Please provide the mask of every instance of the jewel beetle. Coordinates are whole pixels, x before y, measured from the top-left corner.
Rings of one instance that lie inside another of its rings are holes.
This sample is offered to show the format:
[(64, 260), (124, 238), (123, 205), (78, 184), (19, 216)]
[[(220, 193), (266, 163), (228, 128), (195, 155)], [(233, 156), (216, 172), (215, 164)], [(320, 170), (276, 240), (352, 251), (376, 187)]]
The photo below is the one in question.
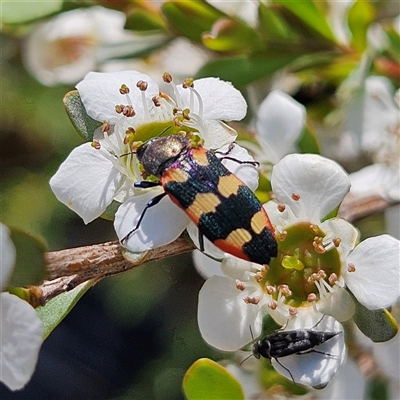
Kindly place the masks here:
[[(137, 148), (136, 155), (145, 172), (158, 178), (158, 181), (142, 181), (134, 183), (135, 187), (146, 188), (162, 185), (164, 192), (156, 196), (147, 203), (140, 216), (135, 228), (130, 231), (121, 241), (123, 243), (138, 229), (145, 213), (159, 202), (167, 194), (173, 202), (182, 209), (197, 226), (199, 231), (199, 240), (200, 250), (204, 251), (204, 237), (208, 238), (214, 245), (223, 251), (245, 260), (261, 264), (269, 264), (271, 257), (277, 256), (277, 245), (273, 228), (267, 214), (259, 201), (251, 190), (222, 164), (221, 160), (227, 159), (242, 163), (253, 163), (234, 159), (228, 155), (231, 149), (226, 153), (208, 150), (200, 146), (195, 146), (189, 138), (179, 135), (170, 135), (151, 139), (145, 142)], [(223, 157), (216, 157), (219, 152)]]
[(253, 344), (252, 351), (255, 358), (260, 359), (261, 356), (267, 359), (275, 359), (276, 362), (289, 373), (293, 382), (294, 382), (291, 372), (277, 359), (295, 354), (301, 355), (313, 352), (332, 357), (332, 355), (321, 351), (316, 350), (313, 348), (331, 339), (342, 332), (319, 331), (315, 331), (311, 329), (297, 329), (299, 330), (277, 331), (268, 335)]

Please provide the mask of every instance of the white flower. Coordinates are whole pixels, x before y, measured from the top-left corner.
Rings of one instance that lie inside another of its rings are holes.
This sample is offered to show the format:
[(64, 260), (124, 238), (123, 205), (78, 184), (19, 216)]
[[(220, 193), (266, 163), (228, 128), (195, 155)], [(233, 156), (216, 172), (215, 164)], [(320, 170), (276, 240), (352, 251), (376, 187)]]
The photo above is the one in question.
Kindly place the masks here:
[[(319, 271), (324, 271), (326, 279), (310, 276), (318, 289), (317, 309), (325, 314), (331, 315), (340, 321), (344, 321), (352, 316), (352, 309), (350, 300), (342, 288), (346, 285), (361, 304), (370, 309), (376, 309), (388, 307), (396, 301), (400, 294), (399, 275), (399, 260), (400, 242), (389, 235), (382, 235), (366, 239), (355, 247), (359, 235), (352, 225), (339, 218), (331, 218), (321, 222), (326, 216), (340, 204), (350, 187), (349, 178), (339, 165), (332, 161), (316, 155), (288, 155), (273, 170), (272, 186), (277, 201), (267, 202), (266, 209), (274, 226), (278, 231), (277, 235), (288, 235), (282, 243), (289, 239), (289, 230), (307, 223), (316, 235), (312, 239), (312, 247), (321, 255), (312, 261), (317, 261)], [(299, 261), (306, 262), (304, 258), (295, 256)], [(376, 276), (376, 270), (379, 266), (379, 276)], [(296, 246), (300, 245), (302, 241), (297, 241)]]
[[(236, 132), (225, 124), (221, 120), (241, 120), (246, 112), (246, 103), (242, 95), (230, 84), (215, 78), (208, 78), (197, 80), (185, 88), (181, 85), (176, 87), (167, 73), (164, 80), (170, 83), (175, 98), (162, 94), (154, 81), (146, 75), (133, 71), (126, 71), (117, 73), (90, 73), (77, 87), (87, 113), (97, 121), (107, 121), (105, 132), (96, 133), (94, 144), (87, 143), (75, 148), (50, 181), (51, 186), (58, 199), (80, 215), (86, 224), (102, 214), (113, 200), (123, 203), (116, 214), (115, 227), (120, 240), (134, 228), (147, 203), (163, 191), (160, 186), (149, 189), (134, 188), (133, 183), (143, 180), (141, 167), (134, 152), (139, 144), (165, 131), (169, 134), (185, 131), (198, 135), (205, 148), (226, 151), (229, 144), (236, 139)], [(123, 244), (132, 251), (143, 251), (168, 243), (178, 237), (189, 223), (189, 219), (183, 211), (173, 204), (169, 197), (164, 197), (159, 204), (146, 213), (138, 231)], [(254, 167), (225, 160), (224, 164), (248, 184), (253, 188), (257, 187), (258, 174)], [(245, 150), (235, 145), (229, 156), (242, 160), (252, 160)]]
[[(14, 295), (2, 291), (0, 295), (0, 380), (12, 390), (17, 390), (21, 389), (28, 383), (35, 369), (39, 351), (43, 340), (43, 325), (35, 311), (28, 303)], [(16, 254), (15, 247), (9, 236), (9, 229), (0, 223), (0, 291), (4, 290), (10, 277), (15, 262)]]
[(248, 142), (241, 144), (252, 151), (257, 161), (264, 163), (275, 164), (284, 156), (291, 153), (296, 152), (295, 143), (299, 138), (305, 126), (306, 114), (306, 110), (304, 106), (285, 93), (280, 90), (273, 90), (262, 102), (257, 112), (257, 116), (255, 120), (256, 139), (261, 148)]
[[(375, 152), (380, 151), (388, 138), (398, 133), (400, 122), (400, 109), (393, 85), (389, 79), (381, 76), (369, 76), (365, 82), (365, 90), (364, 105), (362, 127), (362, 146), (364, 151), (369, 152)], [(390, 147), (390, 143), (386, 143), (386, 147)], [(378, 156), (384, 158), (384, 154)], [(396, 160), (399, 156), (397, 151)], [(387, 152), (391, 149), (387, 148)]]
[(166, 40), (166, 36), (159, 34), (145, 35), (138, 35), (123, 29), (126, 18), (124, 13), (97, 6), (85, 9), (77, 9), (60, 14), (49, 20), (38, 24), (33, 31), (27, 38), (24, 48), (23, 57), (24, 62), (29, 71), (41, 82), (46, 85), (54, 85), (62, 83), (74, 83), (81, 79), (91, 70), (95, 69), (109, 59), (130, 55), (161, 44)]
[(365, 94), (361, 138), (361, 144), (364, 151), (368, 153), (374, 163), (350, 175), (352, 186), (351, 192), (356, 196), (379, 196), (390, 201), (400, 201), (400, 110), (397, 98), (394, 94), (394, 88), (390, 81), (383, 77), (374, 76), (366, 79), (365, 88)]
[(225, 258), (220, 267), (226, 276), (213, 276), (206, 281), (200, 292), (198, 311), (198, 322), (203, 338), (211, 345), (226, 351), (238, 350), (252, 339), (248, 327), (252, 325), (255, 336), (260, 334), (263, 314), (269, 313), (281, 326), (288, 322), (288, 330), (292, 325), (297, 329), (312, 326), (326, 313), (339, 321), (345, 321), (353, 315), (356, 306), (344, 287), (349, 288), (360, 303), (370, 309), (384, 308), (394, 303), (399, 296), (399, 260), (400, 242), (387, 234), (367, 239), (355, 247), (358, 236), (356, 229), (350, 224), (339, 218), (323, 219), (338, 206), (349, 190), (350, 184), (348, 176), (339, 165), (318, 155), (301, 155), (293, 154), (287, 156), (274, 167), (271, 181), (276, 200), (267, 203), (265, 207), (276, 232), (278, 244), (278, 256), (270, 262), (269, 266), (263, 266), (230, 257)]

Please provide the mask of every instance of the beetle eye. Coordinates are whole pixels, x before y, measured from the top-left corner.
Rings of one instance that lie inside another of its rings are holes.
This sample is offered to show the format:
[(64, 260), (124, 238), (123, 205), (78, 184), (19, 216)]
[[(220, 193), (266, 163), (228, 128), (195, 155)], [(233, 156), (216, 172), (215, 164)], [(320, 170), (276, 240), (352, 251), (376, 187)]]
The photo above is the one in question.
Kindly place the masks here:
[(145, 143), (138, 147), (136, 151), (136, 155), (139, 161), (141, 161), (144, 153), (147, 147), (147, 143)]
[(260, 347), (261, 346), (257, 343), (256, 342), (253, 346), (253, 354), (256, 359), (260, 359), (261, 355), (259, 351)]
[(157, 138), (153, 138), (146, 141), (136, 149), (136, 155), (139, 161), (141, 162), (144, 155), (144, 154), (149, 146), (155, 141), (157, 140)]

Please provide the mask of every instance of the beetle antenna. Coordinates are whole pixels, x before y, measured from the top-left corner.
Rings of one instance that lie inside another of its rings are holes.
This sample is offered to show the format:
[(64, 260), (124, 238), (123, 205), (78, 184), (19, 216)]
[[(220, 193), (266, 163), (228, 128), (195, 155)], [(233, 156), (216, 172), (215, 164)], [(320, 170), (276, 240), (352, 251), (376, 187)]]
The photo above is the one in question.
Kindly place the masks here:
[(136, 151), (130, 151), (132, 152), (125, 153), (119, 156), (119, 158), (133, 154), (136, 154)]
[(240, 364), (240, 366), (251, 357), (254, 355), (252, 354), (249, 355), (244, 359), (240, 362), (239, 366)]
[(321, 323), (325, 316), (325, 313), (318, 321), (317, 323), (310, 328), (310, 330), (312, 330)]
[(254, 336), (252, 331), (251, 324), (249, 324), (249, 328), (251, 335), (253, 343), (255, 339), (254, 340)]
[(158, 137), (162, 136), (165, 132), (171, 128), (171, 126), (168, 126), (162, 130), (161, 133), (160, 133), (156, 136)]
[[(171, 128), (171, 126), (169, 126), (165, 128), (156, 136), (158, 137), (162, 136), (167, 130)], [(133, 151), (126, 153), (119, 156), (120, 157), (127, 156), (131, 154), (136, 154), (136, 151)]]
[[(251, 357), (255, 355), (253, 353), (251, 354), (241, 361), (239, 365), (241, 366), (241, 365)], [(251, 326), (251, 324), (249, 324), (249, 329), (251, 334), (252, 340), (253, 344), (255, 340), (254, 337)]]

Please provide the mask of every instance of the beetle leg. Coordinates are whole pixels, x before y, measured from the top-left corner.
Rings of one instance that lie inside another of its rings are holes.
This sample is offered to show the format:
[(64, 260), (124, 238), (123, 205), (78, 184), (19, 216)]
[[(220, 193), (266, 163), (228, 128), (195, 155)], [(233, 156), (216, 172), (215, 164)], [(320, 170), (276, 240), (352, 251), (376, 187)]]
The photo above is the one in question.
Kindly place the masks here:
[(202, 252), (204, 252), (204, 236), (199, 230), (199, 237), (198, 235), (199, 241), (199, 250)]
[(219, 154), (223, 156), (219, 158), (220, 161), (225, 160), (223, 159), (230, 160), (236, 162), (240, 164), (248, 164), (259, 167), (260, 166), (259, 162), (253, 161), (242, 161), (237, 159), (233, 157), (229, 157), (228, 154), (230, 154), (237, 143), (233, 142), (229, 144), (229, 147), (227, 151), (225, 152), (218, 151), (214, 151), (214, 154)]
[(232, 152), (233, 149), (236, 144), (236, 142), (231, 142), (229, 145), (228, 150), (226, 152), (218, 151), (214, 151), (214, 155), (215, 154), (227, 155)]
[(311, 353), (316, 353), (325, 355), (329, 357), (336, 358), (339, 356), (328, 353), (320, 351), (314, 349), (310, 349), (305, 351), (296, 353), (296, 354), (301, 355)]
[(259, 167), (260, 165), (260, 163), (256, 161), (242, 161), (232, 157), (226, 156), (225, 157), (221, 157), (220, 160), (230, 160), (235, 162), (239, 164), (247, 164), (252, 165), (256, 167)]
[(143, 189), (157, 186), (161, 186), (161, 184), (158, 180), (157, 182), (151, 181), (139, 181), (134, 183), (134, 187), (143, 188)]
[[(166, 194), (168, 193), (164, 192), (152, 198), (146, 205), (142, 212), (136, 225), (134, 229), (133, 229), (126, 235), (121, 239), (121, 244), (122, 244), (127, 240), (128, 240), (131, 235), (138, 229), (143, 219), (146, 212), (150, 207), (154, 206), (160, 202), (164, 196), (168, 195)], [(147, 181), (142, 181), (145, 182)]]

